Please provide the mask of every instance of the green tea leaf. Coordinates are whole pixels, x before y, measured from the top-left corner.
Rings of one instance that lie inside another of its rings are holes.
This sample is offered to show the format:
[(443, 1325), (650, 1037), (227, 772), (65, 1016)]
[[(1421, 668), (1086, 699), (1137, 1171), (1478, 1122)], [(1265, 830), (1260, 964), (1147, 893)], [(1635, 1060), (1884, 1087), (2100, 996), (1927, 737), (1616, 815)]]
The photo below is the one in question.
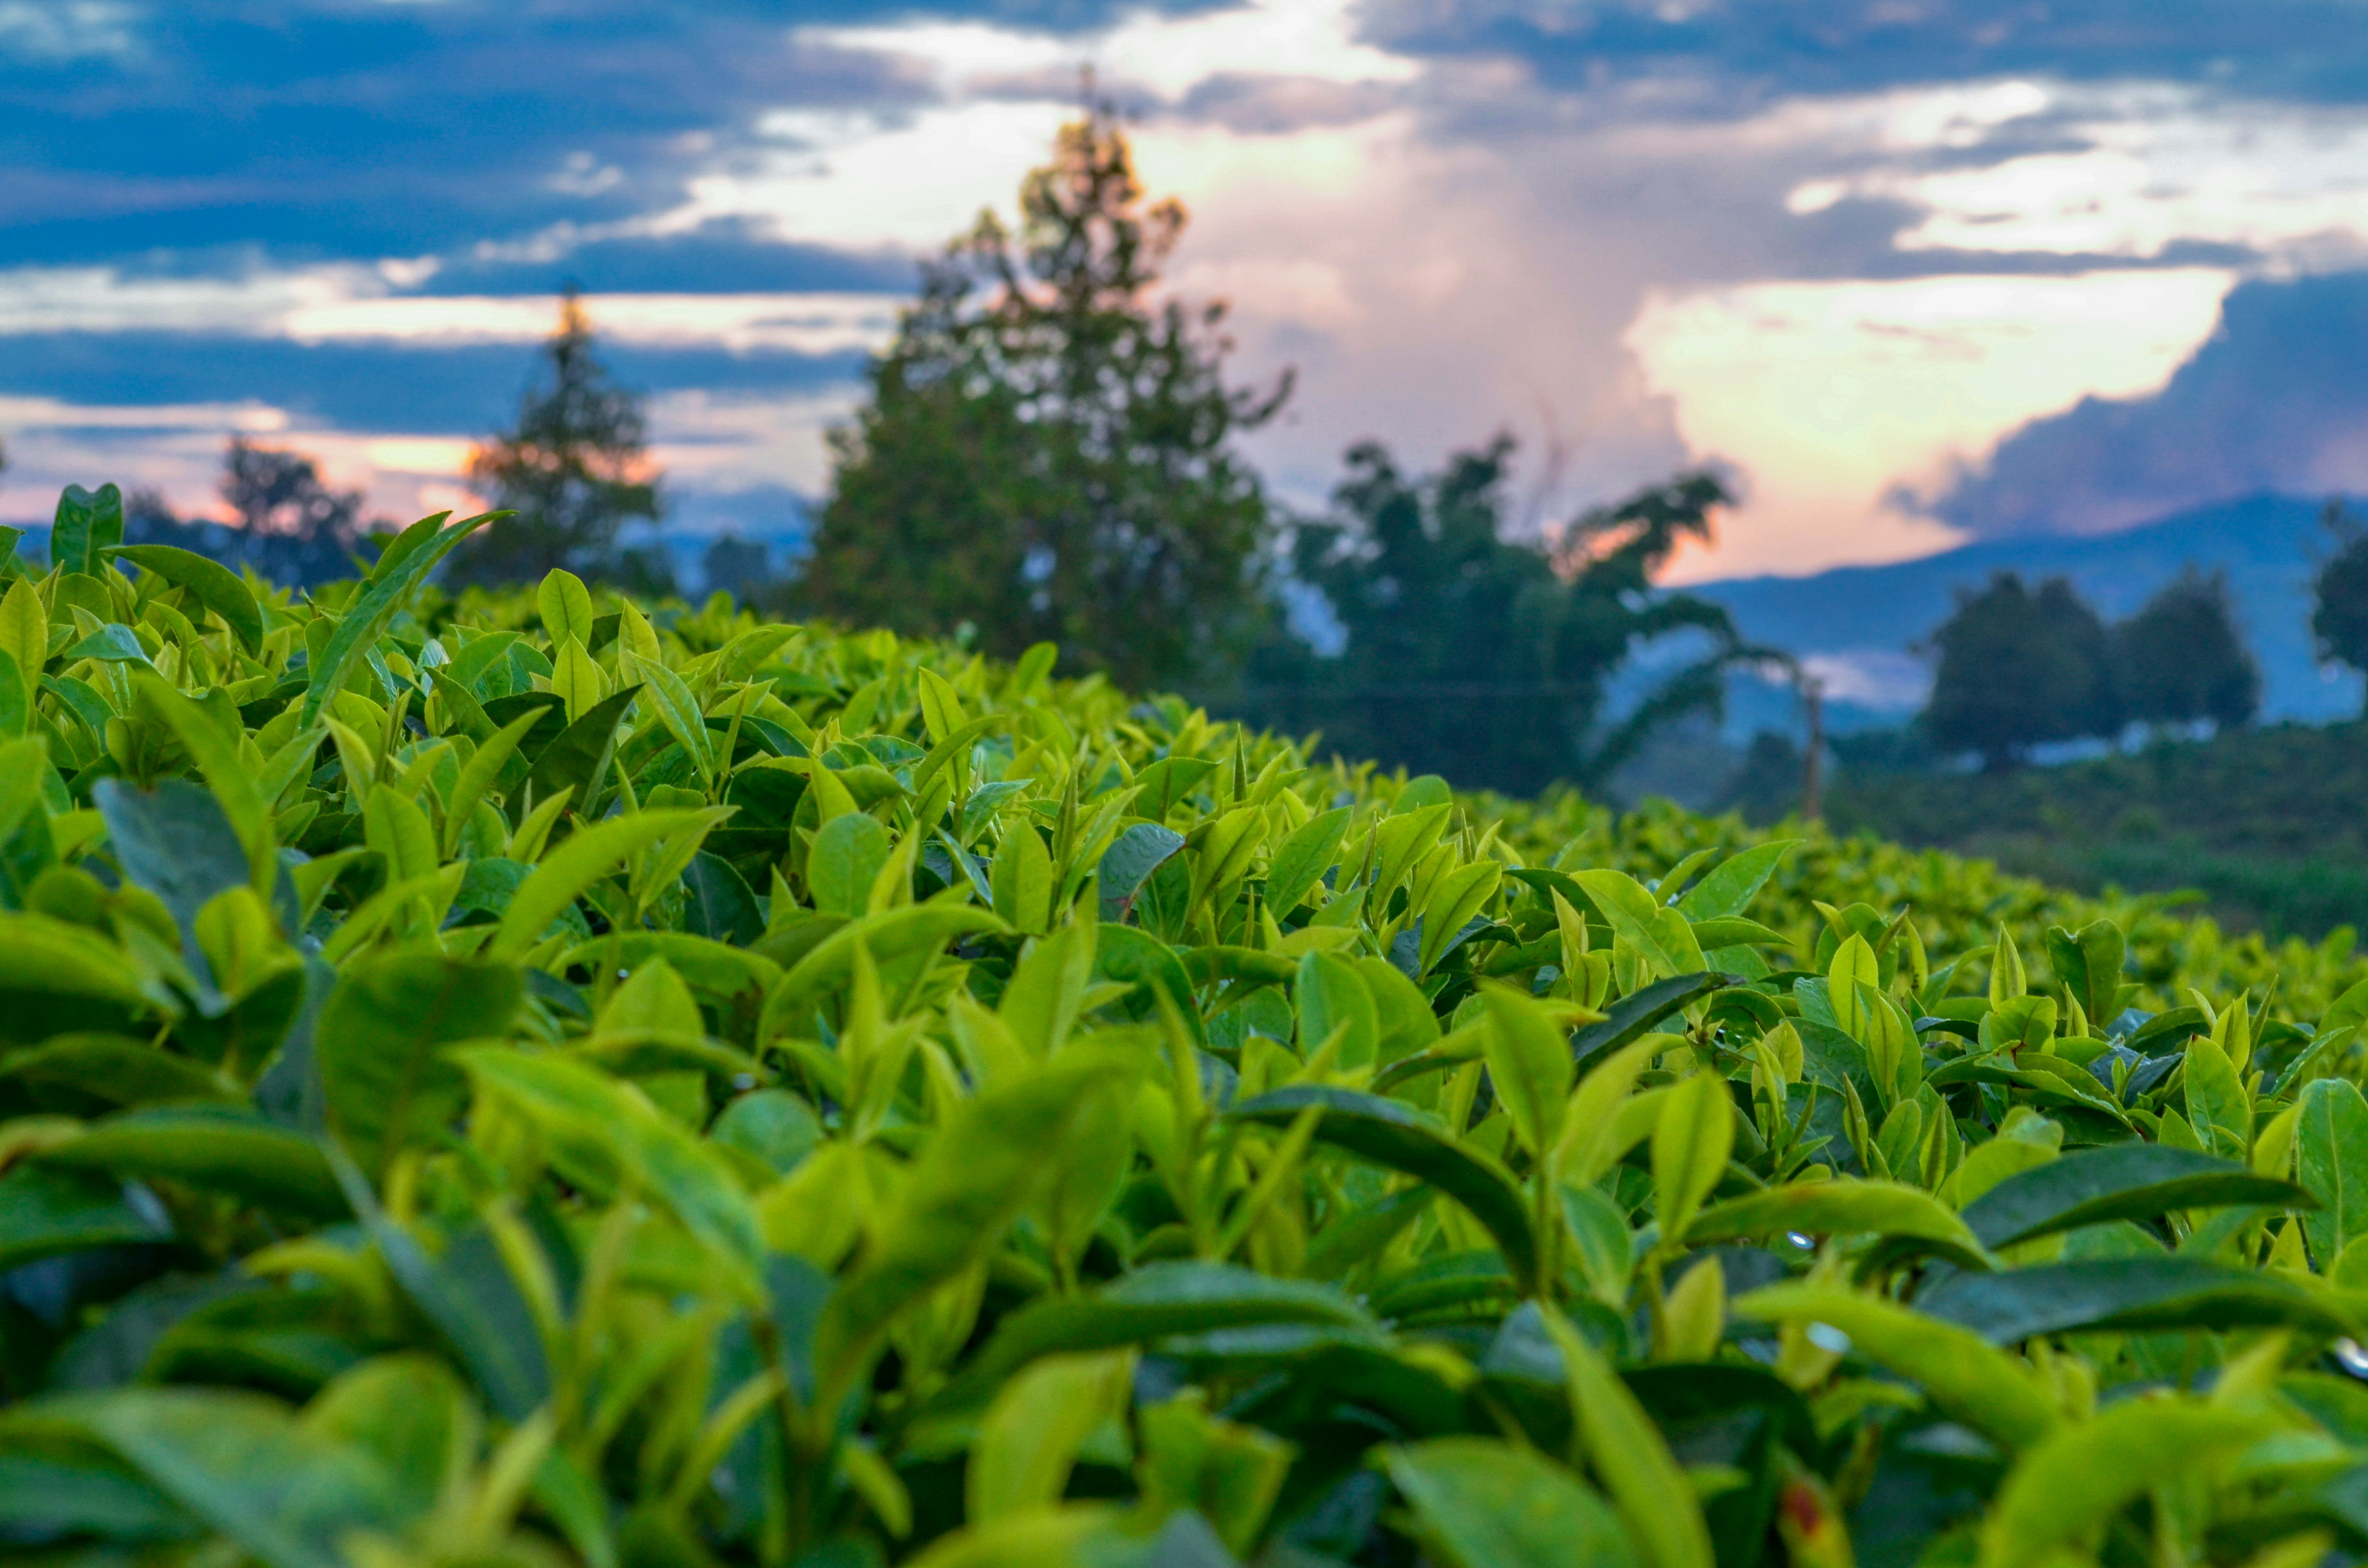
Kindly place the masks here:
[(2305, 1086), (2296, 1103), (2300, 1110), (2295, 1144), (2295, 1169), (2301, 1184), (2317, 1201), (2316, 1210), (2302, 1216), (2314, 1256), (2327, 1268), (2351, 1242), (2368, 1231), (2368, 1100), (2354, 1085), (2342, 1079), (2319, 1079)]
[(1570, 1326), (1561, 1313), (1549, 1307), (1543, 1312), (1545, 1324), (1561, 1358), (1581, 1450), (1616, 1505), (1645, 1561), (1655, 1568), (1712, 1568), (1713, 1557), (1710, 1537), (1691, 1485), (1671, 1454), (1668, 1443), (1608, 1361)]
[(2002, 1248), (2044, 1235), (2120, 1220), (2148, 1220), (2174, 1210), (2237, 1205), (2307, 1208), (2311, 1195), (2286, 1182), (2259, 1176), (2243, 1166), (2191, 1151), (2157, 1144), (2134, 1144), (2078, 1152), (2004, 1179), (1964, 1210), (1964, 1221), (1985, 1247)]
[(585, 1063), (555, 1056), (531, 1056), (512, 1050), (480, 1047), (451, 1052), (483, 1093), (499, 1097), (532, 1119), (544, 1135), (556, 1163), (575, 1185), (610, 1194), (630, 1190), (664, 1204), (725, 1270), (741, 1296), (753, 1300), (758, 1293), (762, 1248), (754, 1211), (718, 1155), (626, 1085)]
[(396, 954), (356, 961), (346, 968), (323, 1009), (313, 1047), (328, 1124), (364, 1171), (377, 1176), (402, 1147), (432, 1139), (457, 1117), (467, 1098), (467, 1077), (445, 1049), (462, 1040), (497, 1039), (507, 1033), (525, 994), (516, 970), (505, 965), (478, 964), (430, 955)]
[(2261, 1414), (2217, 1405), (2135, 1399), (2103, 1411), (2092, 1421), (2066, 1427), (2021, 1456), (2007, 1477), (1981, 1534), (1979, 1568), (2020, 1568), (2047, 1560), (2053, 1549), (2079, 1540), (2151, 1489), (2174, 1485), (2186, 1476), (2213, 1468), (2267, 1434), (2273, 1422)]
[(894, 1319), (925, 1292), (956, 1275), (999, 1241), (1006, 1227), (1032, 1201), (1048, 1176), (1047, 1153), (1059, 1148), (1087, 1094), (1106, 1079), (1106, 1067), (1056, 1063), (1025, 1078), (995, 1087), (959, 1106), (928, 1142), (860, 1264), (832, 1298), (817, 1332), (815, 1361), (823, 1383), (822, 1407), (836, 1410), (837, 1396), (850, 1385)]
[(1609, 1006), (1603, 1021), (1584, 1027), (1572, 1039), (1572, 1054), (1583, 1069), (1597, 1058), (1627, 1046), (1655, 1029), (1664, 1020), (1683, 1008), (1736, 982), (1723, 974), (1705, 972), (1673, 977), (1649, 984)]
[(1498, 1163), (1477, 1148), (1456, 1141), (1434, 1119), (1410, 1107), (1370, 1095), (1321, 1085), (1301, 1085), (1276, 1090), (1234, 1108), (1232, 1116), (1278, 1127), (1288, 1126), (1307, 1108), (1322, 1111), (1314, 1134), (1317, 1141), (1431, 1184), (1463, 1206), (1491, 1233), (1517, 1281), (1534, 1279), (1538, 1252), (1525, 1201), (1517, 1185)]
[(56, 1409), (139, 1470), (150, 1482), (272, 1568), (344, 1568), (346, 1539), (357, 1530), (393, 1535), (404, 1525), (398, 1487), (377, 1462), (351, 1447), (324, 1443), (302, 1432), (280, 1404), (256, 1394), (218, 1389), (124, 1388), (64, 1403)]
[(1731, 1303), (1735, 1315), (1765, 1321), (1826, 1324), (1849, 1337), (1851, 1347), (1878, 1365), (1921, 1386), (1942, 1409), (2012, 1452), (2043, 1440), (2060, 1422), (2046, 1393), (2021, 1364), (1965, 1327), (1876, 1298), (1811, 1284), (1782, 1284), (1748, 1293)]
[(347, 1200), (321, 1151), (313, 1141), (240, 1108), (194, 1106), (135, 1109), (91, 1125), (82, 1135), (44, 1153), (43, 1163), (56, 1169), (105, 1173), (120, 1177), (166, 1178), (233, 1197), (272, 1211), (325, 1220), (341, 1219), (348, 1212)]
[(1652, 1139), (1652, 1162), (1657, 1213), (1665, 1238), (1686, 1236), (1695, 1213), (1723, 1176), (1734, 1139), (1734, 1109), (1725, 1080), (1707, 1069), (1678, 1082), (1662, 1106)]
[(1157, 823), (1136, 823), (1119, 834), (1099, 861), (1098, 877), (1101, 918), (1118, 922), (1149, 875), (1185, 846), (1185, 836)]
[(1928, 1242), (1978, 1267), (1985, 1247), (1966, 1223), (1927, 1192), (1901, 1183), (1872, 1180), (1837, 1180), (1793, 1185), (1736, 1198), (1700, 1211), (1683, 1235), (1689, 1244), (1745, 1238), (1758, 1239), (1782, 1232), (1800, 1232), (1814, 1235), (1861, 1233)]
[(1417, 1528), (1430, 1556), (1448, 1568), (1629, 1568), (1639, 1561), (1617, 1516), (1595, 1493), (1569, 1471), (1529, 1449), (1486, 1437), (1449, 1437), (1384, 1451), (1383, 1467), (1416, 1517)]
[(1486, 1018), (1484, 1051), (1494, 1090), (1511, 1118), (1522, 1145), (1539, 1159), (1559, 1141), (1575, 1072), (1565, 1037), (1537, 1003), (1507, 989), (1493, 987), (1484, 993)]
[(1230, 1265), (1198, 1262), (1149, 1263), (1091, 1292), (1067, 1297), (1041, 1298), (1002, 1320), (986, 1346), (939, 1398), (939, 1407), (956, 1409), (985, 1401), (1004, 1380), (1036, 1358), (1061, 1350), (1087, 1351), (1142, 1345), (1170, 1336), (1287, 1324), (1326, 1325), (1377, 1336), (1380, 1329), (1369, 1312), (1337, 1290), (1309, 1282), (1278, 1278)]
[(2357, 1329), (2332, 1301), (2273, 1275), (2230, 1268), (2189, 1256), (2089, 1258), (1987, 1274), (1959, 1274), (1918, 1296), (1918, 1311), (1971, 1329), (1996, 1344), (2014, 1343), (2037, 1335), (2091, 1331), (2291, 1326), (2312, 1332), (2352, 1334)]
[(1289, 835), (1273, 852), (1265, 890), (1267, 905), (1280, 915), (1290, 914), (1320, 882), (1324, 873), (1337, 860), (1351, 813), (1347, 807), (1338, 807), (1315, 816)]
[(545, 930), (590, 886), (660, 840), (692, 829), (711, 816), (704, 811), (679, 809), (644, 812), (594, 824), (578, 832), (547, 856), (512, 896), (485, 956), (494, 960), (514, 960), (539, 940)]
[(341, 691), (395, 616), (438, 562), (473, 531), (504, 514), (488, 513), (442, 529), (443, 513), (413, 528), (425, 530), (419, 541), (390, 567), (386, 556), (381, 559), (381, 573), (346, 611), (317, 659), (308, 667), (306, 689), (298, 722), (300, 729), (311, 729), (332, 697)]
[(594, 615), (589, 592), (580, 578), (563, 569), (552, 569), (541, 580), (535, 594), (540, 616), (552, 646), (556, 649), (572, 636), (588, 649), (592, 643)]
[(264, 631), (261, 609), (245, 581), (217, 562), (195, 552), (166, 545), (113, 546), (103, 552), (134, 563), (176, 586), (187, 589), (222, 619), (250, 653), (260, 653)]
[(967, 1518), (984, 1523), (1056, 1502), (1067, 1483), (1079, 1449), (1102, 1423), (1123, 1416), (1129, 1405), (1134, 1358), (1131, 1352), (1107, 1352), (1057, 1355), (1035, 1362), (1006, 1382), (983, 1418), (966, 1475)]
[(1736, 853), (1706, 875), (1679, 900), (1676, 908), (1694, 922), (1739, 916), (1801, 840), (1770, 840)]
[(1311, 951), (1298, 962), (1295, 987), (1300, 1051), (1309, 1058), (1338, 1035), (1337, 1063), (1344, 1070), (1370, 1066), (1376, 1061), (1380, 1034), (1379, 1017), (1372, 995), (1354, 964), (1321, 951)]
[(170, 1234), (170, 1225), (153, 1202), (133, 1209), (120, 1182), (97, 1174), (58, 1169), (28, 1161), (0, 1175), (0, 1273), (48, 1256), (116, 1244), (160, 1241)]
[(818, 831), (809, 854), (807, 876), (817, 910), (853, 917), (865, 913), (871, 889), (890, 857), (892, 846), (887, 829), (874, 818), (859, 812), (834, 818)]

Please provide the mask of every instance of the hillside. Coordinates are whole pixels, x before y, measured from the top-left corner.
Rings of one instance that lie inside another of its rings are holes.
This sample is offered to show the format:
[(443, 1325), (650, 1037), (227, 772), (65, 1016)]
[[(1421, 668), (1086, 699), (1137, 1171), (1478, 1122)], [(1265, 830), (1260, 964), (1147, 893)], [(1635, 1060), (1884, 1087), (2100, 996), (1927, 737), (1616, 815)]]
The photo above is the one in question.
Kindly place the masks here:
[(1184, 701), (1055, 677), (1050, 643), (1006, 666), (953, 646), (618, 597), (554, 571), (532, 593), (441, 595), (426, 579), (481, 519), (416, 525), (360, 581), (268, 594), (172, 547), (112, 548), (112, 519), (85, 506), (53, 570), (0, 572), (0, 1537), (21, 1560), (322, 1568), (912, 1568), (1406, 1567), (1771, 1568), (1805, 1562), (2066, 1562), (2074, 1533), (2146, 1526), (2143, 1486), (2100, 1487), (2089, 1453), (2241, 1455), (2239, 1485), (2185, 1494), (2198, 1532), (2244, 1548), (2183, 1562), (2315, 1562), (2368, 1522), (2329, 1477), (2368, 1473), (2355, 1389), (2317, 1370), (2339, 1338), (2368, 1338), (2359, 1277), (2362, 965), (2345, 942), (2273, 949), (2142, 900), (2100, 903), (1941, 854), (1816, 832), (1770, 843), (1735, 818), (1471, 796), (1216, 722)]
[[(1819, 659), (1835, 673), (1831, 718), (1836, 733), (1895, 724), (1920, 705), (1928, 675), (1909, 652), (1949, 615), (1958, 587), (1977, 586), (1997, 571), (2014, 570), (2031, 579), (2063, 574), (2107, 617), (2127, 616), (2187, 564), (2226, 570), (2245, 635), (2263, 666), (2263, 719), (2323, 722), (2357, 714), (2362, 699), (2359, 676), (2321, 671), (2315, 661), (2308, 627), (2311, 580), (2328, 544), (2317, 499), (2260, 494), (2181, 513), (2123, 532), (2085, 538), (2028, 537), (1984, 540), (1917, 561), (1839, 569), (1803, 577), (1759, 577), (1703, 583), (1689, 591), (1726, 607), (1752, 640)], [(1737, 690), (1727, 733), (1743, 740), (1759, 728), (1791, 728), (1794, 722), (1791, 694), (1760, 688)]]
[(1839, 777), (1828, 798), (1828, 815), (1838, 828), (1994, 858), (2015, 871), (2092, 892), (2112, 884), (2134, 891), (2198, 890), (2223, 924), (2310, 936), (2368, 922), (2368, 724), (2351, 722), (2323, 726), (2284, 723), (2196, 742), (2162, 743), (2131, 753), (1998, 775), (1858, 771)]

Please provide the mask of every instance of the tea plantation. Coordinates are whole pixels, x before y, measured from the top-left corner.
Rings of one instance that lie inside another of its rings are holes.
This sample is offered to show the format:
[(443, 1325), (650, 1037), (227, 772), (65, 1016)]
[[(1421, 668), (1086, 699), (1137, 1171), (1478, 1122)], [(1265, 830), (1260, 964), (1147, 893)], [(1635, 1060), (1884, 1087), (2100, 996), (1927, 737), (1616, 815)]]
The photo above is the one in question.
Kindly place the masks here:
[(13, 1562), (997, 1568), (1963, 1564), (2294, 1565), (2359, 1561), (2367, 1542), (2368, 1113), (2368, 973), (2342, 941), (2271, 949), (2148, 903), (2109, 905), (1868, 840), (1759, 841), (1736, 822), (1461, 797), (1052, 672), (1050, 647), (1000, 668), (944, 646), (612, 599), (557, 573), (529, 595), (449, 599), (427, 578), (472, 524), (420, 523), (358, 580), (298, 602), (165, 546), (118, 547), (108, 508), (70, 492), (46, 574), (11, 564), (0, 591), (0, 1550)]

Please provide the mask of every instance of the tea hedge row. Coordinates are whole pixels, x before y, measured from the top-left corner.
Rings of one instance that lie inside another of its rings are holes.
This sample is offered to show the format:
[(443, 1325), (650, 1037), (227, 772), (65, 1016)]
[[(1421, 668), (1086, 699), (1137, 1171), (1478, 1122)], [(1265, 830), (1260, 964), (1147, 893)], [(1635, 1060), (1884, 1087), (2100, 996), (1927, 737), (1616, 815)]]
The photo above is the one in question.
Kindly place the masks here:
[(1852, 843), (1746, 843), (1734, 824), (1468, 801), (1050, 673), (1049, 649), (1003, 669), (940, 647), (601, 598), (558, 574), (529, 597), (451, 603), (424, 585), (466, 525), (420, 524), (359, 580), (296, 603), (175, 551), (114, 548), (106, 508), (70, 494), (53, 571), (9, 575), (0, 607), (0, 1541), (21, 1561), (272, 1564), (1224, 1564), (2306, 1563), (2368, 1546), (2368, 1242), (2367, 987), (2333, 994), (2350, 959), (2329, 949), (2271, 996), (2271, 955), (2141, 908), (2127, 927), (1975, 866)]

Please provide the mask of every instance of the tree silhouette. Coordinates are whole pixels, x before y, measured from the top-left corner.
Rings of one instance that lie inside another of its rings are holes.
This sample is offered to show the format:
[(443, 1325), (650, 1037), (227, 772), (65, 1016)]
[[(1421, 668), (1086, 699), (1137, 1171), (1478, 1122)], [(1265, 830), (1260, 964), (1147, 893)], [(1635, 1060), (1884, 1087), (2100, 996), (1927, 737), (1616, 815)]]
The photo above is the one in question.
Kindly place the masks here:
[(594, 352), (592, 326), (579, 290), (570, 286), (563, 295), (559, 325), (543, 347), (541, 370), (522, 399), (515, 427), (476, 449), (468, 472), (495, 507), (517, 514), (483, 528), (454, 558), (450, 573), (456, 582), (492, 583), (536, 580), (553, 567), (648, 587), (671, 579), (655, 557), (626, 560), (617, 549), (620, 528), (634, 519), (656, 520), (662, 515), (654, 470), (646, 455), (644, 421), (637, 395), (615, 383)]
[(2261, 672), (2237, 629), (2225, 571), (2205, 575), (2191, 566), (2115, 630), (2122, 693), (2130, 717), (2154, 725), (2176, 725), (2208, 720), (2223, 732), (2248, 723), (2258, 710), (2261, 690)]
[[(1746, 647), (1723, 608), (1686, 595), (1655, 593), (1650, 580), (1683, 537), (1708, 537), (1712, 509), (1728, 497), (1708, 474), (1687, 475), (1571, 521), (1540, 546), (1502, 538), (1511, 440), (1457, 453), (1439, 474), (1408, 477), (1378, 443), (1352, 448), (1328, 517), (1300, 523), (1292, 536), (1293, 580), (1316, 591), (1345, 637), (1338, 653), (1326, 657), (1294, 637), (1270, 636), (1252, 662), (1239, 705), (1257, 719), (1291, 730), (1320, 729), (1337, 749), (1512, 792), (1533, 793), (1558, 780), (1595, 781), (1621, 766), (1655, 730), (1689, 713), (1718, 710), (1727, 666), (1765, 653)], [(1611, 678), (1639, 643), (1690, 631), (1708, 648), (1658, 684), (1623, 721), (1600, 734)]]
[(2063, 577), (2049, 578), (2031, 591), (2017, 574), (2005, 571), (1976, 594), (1960, 590), (1956, 610), (1930, 640), (1940, 657), (1924, 724), (1934, 745), (1942, 752), (1978, 752), (1990, 770), (2000, 770), (2022, 761), (2035, 744), (2115, 733), (2122, 722), (2114, 676), (2111, 633)]
[(987, 212), (931, 267), (891, 347), (869, 367), (871, 397), (852, 426), (834, 433), (835, 481), (799, 595), (811, 608), (854, 623), (945, 635), (969, 624), (985, 652), (1010, 657), (1039, 640), (1056, 641), (1068, 667), (1103, 670), (1132, 687), (1177, 680), (1218, 665), (1247, 640), (1263, 612), (1256, 565), (1271, 524), (1259, 479), (1232, 450), (1233, 437), (1270, 418), (1288, 393), (1288, 379), (1263, 394), (1229, 388), (1222, 377), (1224, 306), (1156, 302), (1148, 295), (1186, 221), (1178, 203), (1145, 204), (1123, 132), (1106, 106), (1061, 130), (1053, 161), (1023, 182), (1016, 234)]
[(2315, 604), (2311, 624), (2321, 661), (2339, 663), (2368, 672), (2368, 537), (2340, 499), (2329, 500), (2321, 517), (2339, 544), (2335, 554), (2323, 563), (2315, 580)]

